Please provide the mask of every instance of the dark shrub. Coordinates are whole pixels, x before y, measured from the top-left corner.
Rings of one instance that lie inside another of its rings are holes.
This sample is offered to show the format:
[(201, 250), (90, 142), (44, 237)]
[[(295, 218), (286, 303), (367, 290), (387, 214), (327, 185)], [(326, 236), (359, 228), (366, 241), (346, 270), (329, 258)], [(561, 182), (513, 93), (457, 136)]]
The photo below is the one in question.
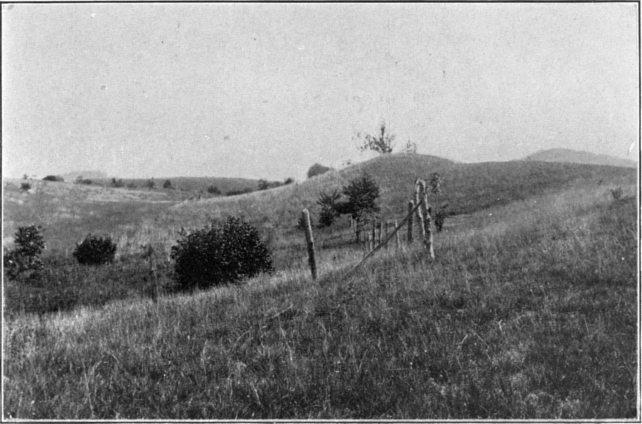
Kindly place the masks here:
[(294, 183), (294, 179), (291, 177), (289, 177), (285, 179), (283, 184), (286, 185), (288, 185)]
[(116, 188), (121, 188), (125, 186), (125, 184), (122, 179), (120, 179), (112, 178), (111, 185)]
[(36, 279), (40, 276), (43, 266), (40, 255), (44, 247), (44, 240), (41, 234), (42, 227), (32, 225), (25, 227), (20, 227), (16, 233), (14, 242), (16, 246), (15, 248), (6, 252), (3, 259), (5, 272), (10, 280), (27, 279)]
[(263, 179), (260, 179), (258, 183), (258, 189), (261, 190), (266, 190), (270, 188), (270, 185), (268, 181)]
[(87, 265), (99, 265), (112, 262), (115, 256), (117, 246), (112, 241), (110, 237), (100, 237), (89, 234), (85, 238), (82, 243), (76, 245), (73, 254), (80, 264)]
[(236, 190), (231, 190), (227, 192), (226, 193), (227, 196), (232, 196), (237, 195), (250, 193), (254, 191), (252, 188), (246, 187), (247, 188)]
[(214, 195), (220, 195), (221, 193), (220, 189), (218, 187), (211, 185), (213, 186), (209, 186), (207, 190), (208, 193)]
[(172, 247), (171, 257), (175, 262), (175, 278), (178, 288), (182, 290), (190, 290), (238, 282), (245, 278), (254, 276), (262, 272), (273, 272), (273, 267), (270, 252), (260, 239), (256, 228), (246, 222), (242, 218), (228, 217), (227, 221), (222, 224), (214, 224), (189, 234), (182, 232), (178, 244)]
[(322, 164), (315, 163), (315, 164), (311, 166), (307, 172), (307, 178), (311, 178), (315, 176), (320, 175), (329, 171), (333, 169), (332, 168), (321, 165)]
[(24, 191), (29, 191), (31, 188), (31, 184), (29, 183), (21, 183), (21, 189)]
[(170, 189), (174, 188), (172, 186), (171, 180), (168, 179), (164, 182), (163, 187), (165, 189)]
[(47, 176), (42, 179), (45, 181), (60, 182), (64, 182), (64, 178), (60, 176), (50, 175)]

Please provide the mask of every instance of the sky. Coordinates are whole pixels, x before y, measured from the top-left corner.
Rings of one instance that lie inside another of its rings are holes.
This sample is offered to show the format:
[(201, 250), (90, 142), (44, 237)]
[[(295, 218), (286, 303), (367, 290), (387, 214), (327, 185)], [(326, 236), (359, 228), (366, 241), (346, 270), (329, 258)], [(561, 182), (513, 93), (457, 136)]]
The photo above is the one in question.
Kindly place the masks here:
[(542, 149), (566, 148), (635, 159), (639, 153), (639, 88), (638, 3), (342, 3), (336, 4), (234, 3), (151, 3), (73, 4), (2, 4), (2, 163), (4, 176), (61, 174), (81, 170), (100, 170), (113, 177), (136, 178), (191, 176), (234, 177), (302, 180), (314, 162), (337, 168), (373, 157), (374, 153), (359, 153), (357, 134), (376, 134), (382, 121), (396, 138), (397, 152), (409, 141), (416, 143), (418, 152), (464, 162), (517, 160)]

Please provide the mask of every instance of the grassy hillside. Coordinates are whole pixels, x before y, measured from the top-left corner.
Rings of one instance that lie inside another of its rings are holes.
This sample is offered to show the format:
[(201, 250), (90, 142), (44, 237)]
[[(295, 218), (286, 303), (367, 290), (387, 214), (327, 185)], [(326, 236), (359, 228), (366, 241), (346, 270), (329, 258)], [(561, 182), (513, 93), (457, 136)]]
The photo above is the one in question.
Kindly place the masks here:
[(608, 185), (615, 186), (635, 181), (636, 170), (626, 168), (575, 164), (515, 161), (509, 162), (462, 164), (432, 156), (412, 154), (396, 154), (383, 156), (340, 170), (335, 170), (305, 181), (268, 190), (237, 196), (181, 200), (175, 196), (179, 190), (153, 191), (134, 191), (67, 184), (38, 182), (36, 193), (27, 194), (20, 191), (18, 179), (5, 184), (5, 235), (12, 235), (19, 225), (42, 224), (47, 228), (46, 239), (51, 250), (69, 251), (79, 239), (90, 232), (112, 234), (118, 243), (118, 251), (126, 255), (138, 253), (141, 244), (153, 243), (167, 254), (177, 238), (180, 227), (191, 228), (203, 227), (210, 219), (243, 214), (260, 229), (262, 236), (276, 249), (300, 242), (302, 236), (296, 225), (303, 208), (309, 208), (315, 221), (319, 207), (315, 203), (320, 192), (337, 189), (363, 172), (369, 172), (380, 184), (382, 216), (386, 219), (402, 218), (405, 214), (416, 177), (428, 179), (433, 172), (439, 173), (443, 179), (442, 194), (431, 196), (430, 201), (436, 204), (448, 203), (450, 214), (461, 215), (546, 193), (556, 192), (571, 186), (590, 186), (597, 190)]
[[(624, 197), (616, 202), (606, 186), (567, 186), (559, 181), (556, 192), (498, 205), (473, 213), (461, 230), (436, 237), (436, 261), (429, 262), (421, 245), (384, 251), (347, 280), (343, 276), (364, 254), (359, 250), (323, 253), (319, 280), (311, 281), (305, 268), (252, 279), (245, 286), (214, 289), (194, 295), (162, 298), (156, 303), (144, 300), (118, 302), (40, 318), (19, 314), (4, 322), (4, 418), (112, 419), (317, 418), (426, 419), (576, 419), (635, 418), (638, 388), (636, 384), (637, 292), (637, 206), (635, 184), (622, 185)], [(562, 167), (560, 172), (578, 171), (590, 182), (591, 169)], [(324, 186), (340, 180), (342, 173), (324, 176)], [(312, 181), (278, 190), (302, 190), (313, 185)], [(282, 196), (276, 190), (260, 196)]]

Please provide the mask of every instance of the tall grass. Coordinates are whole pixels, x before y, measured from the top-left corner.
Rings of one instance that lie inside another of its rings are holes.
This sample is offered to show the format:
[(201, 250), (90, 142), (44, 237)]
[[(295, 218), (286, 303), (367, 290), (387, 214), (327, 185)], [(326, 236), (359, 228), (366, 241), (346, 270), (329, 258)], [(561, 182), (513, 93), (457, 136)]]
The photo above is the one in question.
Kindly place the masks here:
[(636, 418), (637, 393), (636, 380), (637, 294), (637, 202), (629, 185), (618, 202), (600, 192), (577, 189), (473, 215), (470, 228), (436, 238), (436, 261), (430, 262), (421, 247), (384, 251), (347, 280), (344, 273), (363, 256), (357, 250), (322, 259), (319, 280), (312, 282), (305, 267), (251, 279), (247, 286), (219, 288), (197, 294), (166, 297), (155, 303), (146, 300), (106, 304), (102, 310), (87, 308), (42, 318), (24, 314), (4, 321), (5, 346), (4, 418), (145, 418), (152, 419), (243, 418), (421, 418), (425, 419), (518, 418)]

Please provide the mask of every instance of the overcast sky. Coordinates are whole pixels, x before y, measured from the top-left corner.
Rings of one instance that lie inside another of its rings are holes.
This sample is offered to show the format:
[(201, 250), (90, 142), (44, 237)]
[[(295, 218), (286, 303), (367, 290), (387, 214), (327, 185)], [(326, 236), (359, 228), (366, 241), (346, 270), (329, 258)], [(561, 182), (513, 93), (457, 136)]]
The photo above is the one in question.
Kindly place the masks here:
[(375, 133), (382, 119), (396, 136), (399, 149), (410, 139), (417, 144), (419, 152), (467, 162), (513, 160), (542, 149), (561, 147), (623, 157), (638, 157), (639, 105), (637, 3), (437, 4), (237, 4), (19, 4), (2, 6), (2, 123), (3, 175), (8, 176), (59, 174), (77, 170), (102, 170), (110, 176), (133, 177), (213, 176), (282, 179), (291, 176), (301, 180), (314, 162), (336, 167), (370, 157), (357, 151), (353, 137), (356, 132)]

